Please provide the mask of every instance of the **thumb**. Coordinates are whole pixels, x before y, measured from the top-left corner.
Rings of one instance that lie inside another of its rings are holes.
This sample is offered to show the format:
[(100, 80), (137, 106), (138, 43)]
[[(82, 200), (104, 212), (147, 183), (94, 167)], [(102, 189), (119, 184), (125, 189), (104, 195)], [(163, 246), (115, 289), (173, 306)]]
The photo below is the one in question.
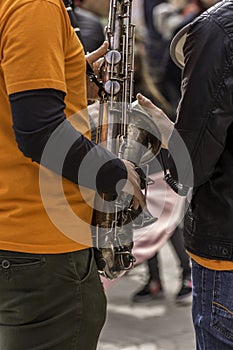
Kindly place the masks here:
[(86, 58), (89, 64), (91, 65), (100, 58), (104, 56), (106, 54), (108, 47), (108, 43), (107, 41), (103, 41), (105, 42), (96, 50), (92, 52), (87, 55), (86, 54)]

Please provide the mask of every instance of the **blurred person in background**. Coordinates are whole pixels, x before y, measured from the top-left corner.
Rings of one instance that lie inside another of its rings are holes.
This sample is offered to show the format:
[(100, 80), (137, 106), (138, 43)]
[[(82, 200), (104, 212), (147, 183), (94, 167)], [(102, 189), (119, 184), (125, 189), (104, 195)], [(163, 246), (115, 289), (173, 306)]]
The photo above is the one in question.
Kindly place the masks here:
[(85, 1), (79, 0), (75, 0), (77, 3), (77, 5), (83, 8), (94, 13), (98, 16), (103, 17), (108, 17), (109, 12), (109, 8), (110, 2), (109, 0), (83, 0)]
[(178, 33), (171, 46), (172, 58), (182, 69), (182, 94), (175, 124), (171, 123), (167, 116), (149, 100), (138, 94), (138, 101), (154, 119), (162, 134), (163, 146), (173, 150), (177, 149), (177, 140), (178, 135), (182, 138), (191, 158), (194, 176), (192, 181), (190, 162), (184, 161), (182, 149), (178, 148), (181, 157), (182, 165), (178, 177), (175, 165), (171, 160), (170, 168), (171, 174), (177, 183), (188, 188), (193, 188), (191, 201), (184, 220), (184, 234), (185, 246), (192, 260), (193, 302), (192, 312), (196, 338), (196, 349), (227, 350), (233, 349), (233, 301), (232, 297), (233, 281), (233, 187), (232, 183), (233, 173), (233, 149), (232, 145), (233, 131), (233, 102), (232, 98), (233, 84), (233, 20), (233, 0), (223, 0), (203, 13)]
[(77, 21), (77, 26), (80, 30), (80, 38), (84, 47), (85, 53), (88, 53), (97, 50), (101, 46), (105, 39), (103, 26), (99, 16), (89, 10), (83, 8), (81, 6), (85, 4), (85, 0), (73, 0), (73, 7), (74, 11)]
[(162, 75), (163, 69), (164, 55), (167, 45), (166, 41), (163, 38), (161, 34), (154, 25), (153, 16), (153, 8), (162, 2), (162, 0), (144, 0), (143, 3), (144, 9), (144, 13), (146, 32), (145, 39), (146, 57), (149, 73), (152, 77), (154, 83), (163, 95), (163, 80)]
[(174, 63), (170, 56), (169, 48), (172, 39), (178, 31), (198, 16), (204, 11), (217, 2), (217, 0), (172, 0), (168, 1), (162, 2), (153, 8), (153, 16), (154, 26), (160, 34), (165, 42), (167, 43), (163, 58), (163, 64), (161, 67), (161, 75), (163, 83), (162, 86), (162, 92), (173, 107), (173, 122), (176, 114), (176, 109), (181, 96), (180, 86), (181, 82), (181, 70)]
[[(175, 300), (178, 303), (183, 303), (190, 302), (190, 298), (192, 291), (191, 270), (189, 257), (185, 250), (184, 246), (183, 235), (183, 227), (182, 222), (170, 236), (169, 242), (179, 262), (179, 269), (181, 270), (180, 277), (180, 284), (178, 292), (176, 293)], [(146, 261), (147, 271), (148, 276), (145, 284), (133, 295), (132, 300), (134, 302), (145, 302), (151, 300), (156, 300), (164, 296), (163, 278), (161, 276), (161, 268), (160, 255), (158, 251), (155, 255)]]

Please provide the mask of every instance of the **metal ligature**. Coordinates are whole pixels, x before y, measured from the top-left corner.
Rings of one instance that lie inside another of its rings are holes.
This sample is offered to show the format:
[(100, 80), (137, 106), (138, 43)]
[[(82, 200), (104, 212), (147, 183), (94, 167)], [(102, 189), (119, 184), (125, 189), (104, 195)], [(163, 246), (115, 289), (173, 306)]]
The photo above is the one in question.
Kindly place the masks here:
[[(146, 193), (149, 180), (148, 173), (148, 164), (159, 152), (161, 145), (159, 132), (152, 118), (140, 109), (133, 107), (134, 55), (135, 33), (135, 27), (131, 22), (133, 0), (111, 0), (110, 5), (108, 23), (106, 30), (106, 39), (109, 44), (108, 51), (104, 57), (104, 61), (100, 69), (99, 79), (101, 79), (102, 87), (100, 91), (99, 118), (96, 143), (102, 145), (120, 158), (131, 161), (140, 175), (141, 181), (141, 187)], [(132, 255), (133, 239), (133, 228), (140, 227), (153, 223), (156, 219), (151, 215), (147, 209), (134, 211), (132, 207), (132, 196), (122, 191), (116, 199), (104, 194), (96, 196), (95, 208), (93, 215), (93, 237), (97, 264), (100, 274), (109, 279), (117, 278), (133, 267), (136, 258)]]

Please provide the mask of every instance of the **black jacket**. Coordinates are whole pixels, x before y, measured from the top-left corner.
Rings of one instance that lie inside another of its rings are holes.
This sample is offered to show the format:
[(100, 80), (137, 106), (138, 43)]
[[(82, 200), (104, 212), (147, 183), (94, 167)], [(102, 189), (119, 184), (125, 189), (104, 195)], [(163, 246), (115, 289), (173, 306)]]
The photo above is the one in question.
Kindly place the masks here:
[[(194, 179), (194, 190), (191, 205), (185, 217), (185, 244), (187, 249), (194, 254), (211, 259), (233, 260), (233, 0), (228, 0), (219, 3), (198, 17), (192, 24), (184, 46), (185, 66), (182, 77), (182, 95), (178, 110), (176, 128), (184, 141), (190, 155), (193, 167)], [(181, 176), (181, 183), (187, 181), (183, 172)], [(172, 136), (171, 145), (175, 142)]]

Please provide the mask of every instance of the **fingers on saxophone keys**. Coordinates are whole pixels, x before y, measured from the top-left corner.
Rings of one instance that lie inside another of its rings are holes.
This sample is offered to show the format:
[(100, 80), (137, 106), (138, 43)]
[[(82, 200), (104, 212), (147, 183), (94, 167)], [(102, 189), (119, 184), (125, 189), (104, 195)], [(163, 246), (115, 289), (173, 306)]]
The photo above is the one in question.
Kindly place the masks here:
[(104, 41), (102, 45), (96, 50), (92, 52), (87, 55), (86, 54), (86, 58), (90, 65), (91, 65), (96, 61), (102, 57), (104, 56), (107, 51), (109, 45), (107, 41)]

